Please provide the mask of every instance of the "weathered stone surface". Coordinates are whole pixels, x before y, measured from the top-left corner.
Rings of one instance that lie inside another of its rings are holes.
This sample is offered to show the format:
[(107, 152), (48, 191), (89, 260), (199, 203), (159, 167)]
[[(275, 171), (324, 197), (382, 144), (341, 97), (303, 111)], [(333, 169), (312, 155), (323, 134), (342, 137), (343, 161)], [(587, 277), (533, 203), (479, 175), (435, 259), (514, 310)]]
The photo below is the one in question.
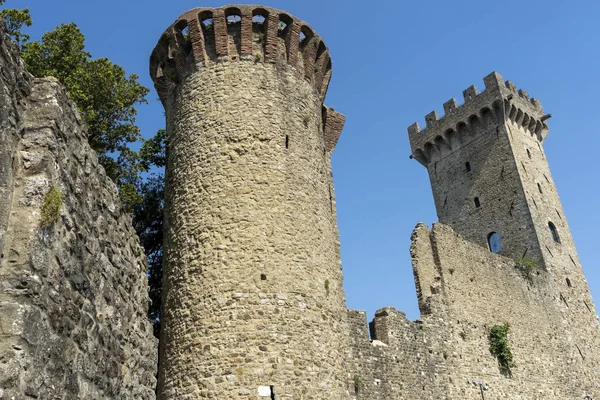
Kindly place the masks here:
[[(330, 156), (343, 124), (343, 116), (332, 111), (327, 141), (324, 134), (323, 85), (327, 51), (315, 52), (310, 69), (302, 64), (303, 54), (288, 36), (309, 27), (296, 19), (286, 20), (289, 27), (298, 26), (298, 30), (276, 32), (279, 10), (261, 9), (267, 24), (255, 27), (253, 36), (243, 37), (245, 24), (252, 24), (252, 9), (243, 6), (241, 22), (226, 22), (227, 9), (189, 11), (180, 20), (192, 27), (199, 15), (212, 15), (219, 61), (207, 58), (201, 66), (185, 55), (186, 49), (212, 46), (210, 39), (195, 38), (188, 47), (175, 40), (183, 24), (178, 21), (156, 48), (153, 75), (160, 92), (163, 83), (158, 74), (170, 79), (169, 90), (161, 94), (167, 114), (168, 146), (164, 284), (159, 385), (159, 398), (257, 399), (260, 389), (273, 387), (277, 398), (347, 399), (348, 386), (344, 362), (346, 349), (346, 317), (330, 161)], [(266, 46), (271, 61), (262, 56), (246, 58), (238, 54), (240, 40), (251, 46)], [(320, 39), (314, 35), (304, 48), (317, 50)], [(177, 47), (178, 51), (167, 51), (167, 42)]]
[[(115, 186), (107, 177), (87, 142), (86, 132), (75, 106), (69, 99), (63, 87), (53, 78), (33, 79), (24, 69), (16, 47), (2, 30), (0, 42), (0, 218), (0, 399), (153, 399), (156, 379), (156, 343), (146, 314), (148, 302), (145, 258), (128, 216), (121, 210)], [(41, 210), (46, 194), (52, 186), (63, 194), (58, 219), (48, 224), (41, 223)]]
[[(520, 399), (565, 399), (599, 391), (597, 367), (600, 361), (600, 327), (541, 146), (548, 130), (540, 103), (494, 73), (485, 78), (486, 90), (479, 95), (473, 86), (464, 91), (465, 104), (459, 107), (454, 99), (443, 104), (447, 116), (427, 115), (427, 128), (421, 132), (417, 124), (408, 129), (414, 157), (428, 168), (440, 221), (431, 231), (422, 223), (413, 231), (411, 253), (422, 319), (412, 322), (392, 307), (380, 308), (370, 326), (370, 341), (364, 312), (345, 309), (329, 157), (343, 128), (344, 116), (321, 104), (332, 69), (326, 46), (306, 24), (278, 10), (253, 6), (229, 6), (218, 9), (195, 9), (183, 14), (162, 36), (151, 57), (151, 74), (166, 111), (169, 140), (167, 178), (164, 303), (159, 397), (166, 399), (218, 398), (235, 399), (280, 398), (321, 399), (479, 399), (481, 381), (489, 386), (489, 398)], [(512, 378), (502, 375), (489, 349), (489, 327), (510, 323), (510, 342), (516, 363)], [(515, 266), (515, 252), (525, 253), (543, 268), (526, 278)], [(500, 254), (491, 253), (487, 243), (490, 232), (498, 232), (503, 243)], [(561, 238), (554, 241), (548, 227), (552, 221)]]
[[(564, 399), (578, 397), (580, 393), (597, 393), (600, 389), (597, 366), (599, 361), (600, 327), (594, 309), (578, 303), (573, 297), (577, 290), (566, 290), (553, 272), (542, 272), (530, 283), (515, 266), (514, 260), (491, 252), (483, 247), (465, 240), (447, 226), (437, 223), (431, 231), (422, 225), (417, 227), (413, 236), (412, 253), (420, 258), (414, 260), (416, 269), (439, 270), (439, 276), (432, 281), (421, 280), (420, 286), (429, 285), (442, 288), (426, 299), (432, 309), (418, 321), (408, 322), (402, 313), (390, 307), (379, 310), (371, 324), (371, 344), (365, 328), (365, 314), (355, 311), (350, 311), (351, 333), (354, 343), (350, 365), (354, 365), (355, 373), (362, 385), (356, 399), (414, 399), (423, 398), (462, 399), (479, 398), (479, 389), (472, 381), (485, 382), (490, 389), (485, 398), (528, 399)], [(515, 362), (511, 378), (499, 373), (497, 360), (490, 354), (488, 335), (491, 326), (506, 323), (511, 325), (509, 339)], [(381, 341), (388, 346), (375, 346), (375, 341)]]
[[(426, 115), (427, 127), (421, 131), (416, 123), (408, 129), (414, 158), (428, 168), (439, 219), (449, 225), (435, 224), (431, 231), (421, 223), (413, 231), (411, 253), (421, 316), (420, 321), (408, 322), (402, 313), (388, 307), (379, 310), (370, 325), (371, 343), (367, 339), (364, 313), (349, 310), (350, 336), (353, 342), (349, 366), (355, 377), (356, 399), (414, 399), (421, 398), (454, 399), (480, 398), (480, 387), (472, 382), (482, 382), (490, 389), (485, 398), (528, 399), (564, 399), (599, 393), (600, 325), (541, 144), (548, 133), (545, 116), (540, 104), (495, 72), (485, 78), (486, 90), (479, 95), (473, 86), (464, 91), (465, 103), (459, 107), (454, 99), (444, 103), (445, 116), (439, 120), (436, 112)], [(511, 325), (509, 340), (515, 363), (510, 377), (501, 374), (496, 359), (490, 354), (489, 331), (493, 325)], [(487, 240), (492, 232), (498, 233), (503, 246), (499, 254), (493, 254)], [(526, 274), (516, 266), (524, 255), (540, 267)]]

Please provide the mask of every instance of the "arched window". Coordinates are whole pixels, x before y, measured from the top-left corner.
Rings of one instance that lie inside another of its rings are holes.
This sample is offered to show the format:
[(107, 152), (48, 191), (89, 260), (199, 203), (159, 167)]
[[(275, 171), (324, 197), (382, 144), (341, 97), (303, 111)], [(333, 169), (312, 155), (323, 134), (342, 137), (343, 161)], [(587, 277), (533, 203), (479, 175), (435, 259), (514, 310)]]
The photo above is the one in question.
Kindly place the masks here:
[(495, 232), (491, 232), (488, 236), (488, 244), (490, 251), (494, 253), (498, 253), (502, 250), (500, 238), (499, 234)]
[(552, 238), (556, 243), (560, 243), (560, 239), (556, 226), (551, 222), (549, 222), (548, 225), (550, 231), (552, 236)]

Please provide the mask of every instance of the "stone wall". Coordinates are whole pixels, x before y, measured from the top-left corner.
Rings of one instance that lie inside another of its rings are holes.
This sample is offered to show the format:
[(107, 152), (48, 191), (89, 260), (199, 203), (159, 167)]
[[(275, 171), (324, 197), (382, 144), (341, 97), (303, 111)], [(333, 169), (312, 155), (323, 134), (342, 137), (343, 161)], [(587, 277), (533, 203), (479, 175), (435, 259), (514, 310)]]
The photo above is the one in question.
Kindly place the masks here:
[[(146, 314), (148, 302), (145, 258), (128, 215), (121, 209), (115, 185), (107, 177), (87, 142), (86, 131), (75, 105), (70, 101), (63, 87), (54, 78), (34, 79), (24, 69), (16, 47), (4, 32), (0, 36), (0, 260), (0, 399), (153, 399), (156, 379), (156, 343)], [(43, 219), (41, 210), (51, 188), (61, 193), (57, 218)]]
[[(353, 339), (353, 351), (350, 364), (355, 367), (354, 373), (364, 384), (358, 394), (359, 399), (433, 398), (440, 399), (481, 399), (479, 389), (472, 381), (485, 383), (489, 387), (485, 399), (554, 399), (581, 398), (585, 393), (599, 393), (598, 350), (600, 346), (600, 326), (596, 313), (581, 304), (568, 304), (562, 280), (552, 271), (539, 271), (530, 282), (515, 266), (515, 260), (491, 252), (486, 248), (465, 240), (447, 226), (438, 223), (430, 230), (422, 224), (415, 229), (411, 251), (419, 292), (429, 296), (421, 300), (422, 318), (411, 323), (393, 308), (385, 308), (378, 311), (371, 325), (371, 343), (367, 340), (364, 316), (353, 310), (350, 315), (350, 334)], [(489, 351), (489, 330), (493, 325), (510, 324), (509, 340), (515, 363), (511, 377), (501, 374), (496, 360)], [(378, 345), (379, 340), (388, 346)]]

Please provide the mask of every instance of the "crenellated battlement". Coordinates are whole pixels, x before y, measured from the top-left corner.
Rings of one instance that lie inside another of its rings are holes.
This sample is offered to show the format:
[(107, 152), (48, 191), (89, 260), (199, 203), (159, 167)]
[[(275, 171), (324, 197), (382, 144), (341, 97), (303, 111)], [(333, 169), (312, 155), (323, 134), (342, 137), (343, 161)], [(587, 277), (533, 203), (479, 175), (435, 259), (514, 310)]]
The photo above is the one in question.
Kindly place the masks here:
[(469, 140), (469, 136), (474, 137), (483, 128), (495, 126), (509, 119), (520, 126), (532, 135), (536, 135), (540, 143), (544, 140), (548, 131), (548, 127), (544, 121), (549, 117), (544, 115), (541, 103), (535, 98), (530, 98), (526, 91), (519, 89), (510, 81), (504, 81), (501, 75), (495, 71), (484, 78), (485, 90), (480, 93), (477, 88), (473, 85), (463, 91), (464, 104), (459, 105), (454, 97), (443, 104), (444, 114), (441, 118), (435, 110), (425, 116), (426, 127), (422, 130), (417, 122), (408, 127), (408, 131), (412, 152), (411, 156), (427, 167), (430, 161), (456, 149)]
[(163, 103), (169, 92), (173, 88), (187, 76), (197, 70), (217, 63), (242, 61), (258, 63), (285, 63), (302, 73), (306, 81), (310, 82), (324, 99), (330, 81), (332, 68), (329, 52), (324, 42), (307, 23), (277, 9), (248, 5), (231, 5), (220, 8), (198, 8), (185, 12), (162, 35), (150, 58), (150, 73), (160, 98)]

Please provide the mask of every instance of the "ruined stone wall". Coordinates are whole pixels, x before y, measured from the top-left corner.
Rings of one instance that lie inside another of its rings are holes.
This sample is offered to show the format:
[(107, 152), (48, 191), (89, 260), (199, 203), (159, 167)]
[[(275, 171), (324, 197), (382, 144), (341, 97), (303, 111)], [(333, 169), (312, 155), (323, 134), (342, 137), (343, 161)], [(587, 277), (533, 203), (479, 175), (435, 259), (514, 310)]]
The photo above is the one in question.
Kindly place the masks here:
[[(165, 32), (153, 54), (151, 72), (167, 113), (168, 146), (164, 284), (159, 385), (159, 398), (255, 399), (261, 397), (323, 399), (347, 399), (348, 393), (344, 356), (346, 349), (345, 308), (331, 169), (329, 158), (343, 125), (344, 116), (322, 106), (327, 82), (328, 53), (323, 43), (306, 24), (274, 9), (250, 7), (190, 10)], [(307, 41), (300, 52), (300, 32), (306, 32)], [(252, 23), (253, 16), (264, 16), (262, 23)], [(188, 28), (191, 42), (186, 42)]]
[(349, 310), (349, 323), (351, 344), (348, 362), (349, 373), (352, 378), (354, 399), (363, 400), (417, 399), (423, 398), (445, 399), (446, 387), (449, 381), (444, 362), (448, 356), (444, 330), (435, 331), (441, 326), (435, 325), (425, 325), (422, 321), (412, 322), (406, 319), (405, 314), (391, 307), (384, 307), (376, 312), (376, 316), (370, 324), (370, 339), (367, 331), (366, 316), (363, 311)]
[[(4, 32), (0, 35), (0, 276), (0, 399), (153, 399), (156, 379), (156, 342), (146, 315), (148, 302), (145, 258), (128, 216), (121, 208), (115, 186), (107, 177), (87, 142), (86, 132), (75, 105), (70, 101), (63, 87), (54, 78), (34, 79), (24, 69), (16, 47)], [(41, 209), (51, 187), (61, 193), (58, 218), (43, 222)]]
[[(527, 399), (554, 399), (581, 398), (585, 393), (599, 393), (598, 350), (600, 346), (600, 325), (596, 315), (585, 307), (566, 306), (563, 283), (552, 271), (541, 271), (529, 281), (515, 265), (514, 260), (491, 252), (486, 248), (465, 240), (447, 226), (438, 223), (430, 230), (422, 224), (415, 229), (411, 251), (416, 276), (422, 277), (417, 283), (419, 293), (429, 293), (428, 299), (420, 299), (422, 315), (420, 320), (411, 323), (391, 307), (379, 310), (371, 325), (371, 343), (367, 340), (356, 312), (351, 312), (353, 347), (354, 374), (365, 377), (364, 391), (356, 397), (360, 399), (400, 398), (481, 399), (479, 388), (472, 381), (487, 383), (486, 398)], [(490, 354), (489, 331), (493, 325), (510, 324), (509, 340), (515, 363), (511, 377), (501, 374), (496, 359)], [(378, 385), (372, 384), (377, 375), (382, 382)], [(377, 341), (384, 342), (387, 346), (373, 346)], [(391, 362), (396, 356), (401, 362)]]

